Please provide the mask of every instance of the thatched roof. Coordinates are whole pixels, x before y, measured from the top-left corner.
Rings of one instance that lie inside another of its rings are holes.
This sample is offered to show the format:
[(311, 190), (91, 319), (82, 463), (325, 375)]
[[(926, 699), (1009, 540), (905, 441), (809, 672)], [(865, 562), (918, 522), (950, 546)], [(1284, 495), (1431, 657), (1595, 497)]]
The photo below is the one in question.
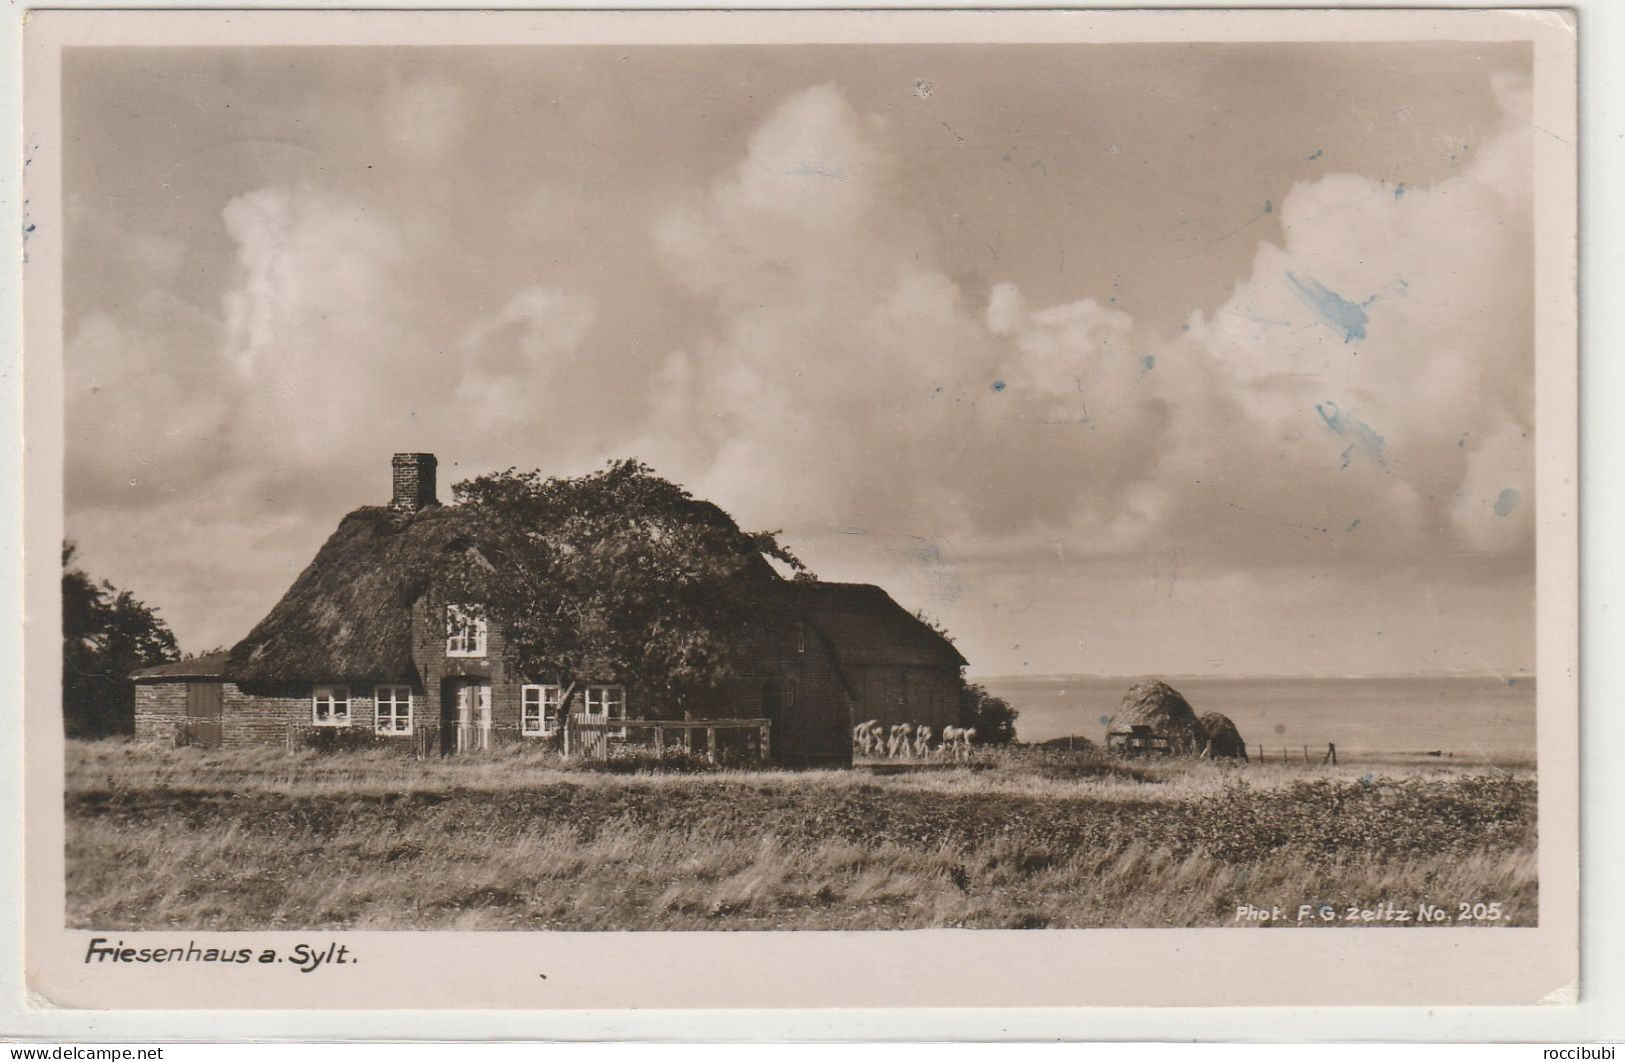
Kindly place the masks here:
[(145, 668), (132, 673), (130, 677), (136, 682), (145, 681), (196, 678), (218, 678), (222, 675), (228, 654), (224, 651)]
[(1206, 743), (1206, 734), (1190, 705), (1180, 693), (1161, 681), (1146, 681), (1134, 685), (1126, 693), (1108, 727), (1108, 734), (1130, 734), (1137, 728), (1148, 728), (1152, 734), (1169, 739), (1169, 748), (1176, 753), (1199, 754)]
[(1206, 734), (1209, 743), (1208, 755), (1214, 758), (1248, 759), (1246, 744), (1234, 722), (1228, 717), (1220, 713), (1212, 712), (1200, 717), (1199, 722)]
[(879, 665), (960, 668), (967, 662), (948, 639), (894, 601), (882, 587), (866, 584), (798, 581), (785, 584), (790, 595), (825, 632), (833, 644), (840, 662), (846, 666)]
[[(230, 651), (223, 668), (226, 678), (248, 682), (410, 682), (416, 677), (412, 650), (411, 607), (450, 556), (471, 549), (471, 520), (458, 506), (435, 506), (416, 511), (364, 506), (347, 516), (267, 617)], [(829, 643), (840, 666), (874, 664), (959, 668), (966, 662), (947, 638), (899, 606), (881, 587), (861, 584), (781, 581), (762, 560), (759, 573), (776, 583), (761, 604), (807, 617)], [(700, 518), (732, 522), (723, 511), (707, 503), (695, 502)]]
[(331, 681), (411, 681), (414, 676), (411, 636), (411, 606), (427, 587), (425, 574), (443, 565), (445, 555), (469, 548), (461, 526), (466, 522), (455, 507), (434, 506), (413, 512), (368, 506), (349, 513), (268, 616), (231, 650), (225, 671), (234, 680), (268, 682)]

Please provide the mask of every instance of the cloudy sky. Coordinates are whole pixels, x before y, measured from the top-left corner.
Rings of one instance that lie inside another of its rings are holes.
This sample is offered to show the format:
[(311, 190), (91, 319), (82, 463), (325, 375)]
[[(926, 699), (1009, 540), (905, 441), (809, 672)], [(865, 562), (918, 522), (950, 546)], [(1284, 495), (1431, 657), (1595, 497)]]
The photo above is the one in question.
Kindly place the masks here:
[(1533, 664), (1531, 195), (1527, 50), (1520, 44), (1332, 45), (101, 49), (69, 51), (65, 69), (67, 524), (87, 568), (158, 606), (189, 651), (235, 642), (267, 611), (347, 510), (388, 500), (391, 452), (437, 452), (443, 481), (510, 466), (574, 474), (631, 455), (787, 542), (825, 579), (873, 581), (947, 625), (977, 674), (1342, 674), (1528, 670)]

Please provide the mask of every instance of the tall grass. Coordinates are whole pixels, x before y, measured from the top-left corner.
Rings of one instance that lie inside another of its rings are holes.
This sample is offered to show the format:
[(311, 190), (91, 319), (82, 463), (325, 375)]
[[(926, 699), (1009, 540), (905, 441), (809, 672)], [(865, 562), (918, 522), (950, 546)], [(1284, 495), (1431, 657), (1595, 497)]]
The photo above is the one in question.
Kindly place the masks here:
[(1537, 914), (1533, 781), (1526, 772), (1424, 767), (1383, 774), (1347, 769), (1231, 768), (1210, 764), (1134, 764), (1017, 750), (968, 766), (880, 775), (851, 771), (608, 774), (571, 767), (546, 754), (519, 750), (460, 760), (416, 761), (381, 752), (343, 754), (178, 750), (118, 742), (70, 745), (68, 808), (69, 922), (99, 929), (180, 928), (881, 929), (953, 926), (1001, 928), (1230, 925), (1240, 906), (1439, 904), (1501, 900), (1509, 924), (1532, 924)]

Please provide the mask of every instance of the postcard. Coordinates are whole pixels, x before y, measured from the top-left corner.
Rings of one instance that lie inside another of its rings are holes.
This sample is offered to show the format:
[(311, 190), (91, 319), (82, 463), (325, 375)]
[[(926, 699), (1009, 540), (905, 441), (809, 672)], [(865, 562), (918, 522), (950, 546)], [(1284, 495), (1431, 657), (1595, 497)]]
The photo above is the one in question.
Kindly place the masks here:
[(1573, 18), (1551, 11), (40, 11), (25, 26), (26, 971), (30, 992), (53, 1008), (423, 1010), (1504, 1005), (1572, 1001), (1578, 977), (1576, 54)]

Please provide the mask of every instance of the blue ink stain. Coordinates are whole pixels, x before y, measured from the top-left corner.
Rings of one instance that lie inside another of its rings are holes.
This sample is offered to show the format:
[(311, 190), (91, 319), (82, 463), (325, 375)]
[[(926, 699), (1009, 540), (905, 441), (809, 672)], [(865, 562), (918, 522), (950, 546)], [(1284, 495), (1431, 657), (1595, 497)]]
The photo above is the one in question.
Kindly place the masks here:
[(1308, 156), (1308, 161), (1313, 161), (1319, 159), (1324, 153), (1323, 149), (1317, 149), (1312, 155)]
[(1182, 332), (1190, 332), (1190, 327), (1188, 323), (1182, 324), (1181, 328)]
[(1360, 780), (1360, 784), (1364, 787), (1369, 788), (1373, 786), (1375, 775), (1368, 771)]
[(1502, 489), (1494, 505), (1494, 514), (1499, 517), (1505, 517), (1512, 513), (1520, 502), (1521, 496), (1520, 492), (1513, 488)]
[(1380, 465), (1384, 464), (1383, 456), (1384, 438), (1363, 421), (1341, 410), (1335, 402), (1327, 401), (1324, 405), (1316, 404), (1315, 409), (1327, 427), (1335, 433), (1351, 440), (1349, 446), (1342, 452), (1343, 468), (1347, 468), (1353, 455), (1362, 454), (1371, 458)]
[(1463, 433), (1456, 445), (1460, 448), (1464, 448), (1469, 433)]
[(1105, 726), (1109, 726), (1112, 717), (1107, 715), (1101, 715), (1099, 718), (1100, 725)]
[(1140, 359), (1142, 366), (1142, 375), (1147, 372), (1151, 371), (1155, 366), (1155, 359), (1154, 355), (1145, 355)]
[(1263, 209), (1263, 213), (1268, 214), (1272, 213), (1273, 209), (1272, 201), (1266, 199)]
[(1346, 532), (1352, 532), (1360, 526), (1361, 522), (1361, 518), (1357, 518), (1347, 527)]
[(1399, 200), (1406, 194), (1406, 186), (1401, 182), (1396, 187), (1393, 194), (1395, 200)]
[(1508, 678), (1504, 679), (1504, 684), (1509, 687), (1516, 686), (1519, 681), (1515, 678)]
[(992, 384), (992, 390), (995, 392), (1003, 392), (1007, 386), (1005, 382), (1001, 379), (996, 379)]
[(1293, 272), (1287, 271), (1285, 275), (1288, 286), (1298, 298), (1327, 324), (1344, 335), (1346, 342), (1365, 339), (1368, 317), (1364, 307), (1370, 305), (1375, 296), (1364, 304), (1356, 304), (1331, 291), (1312, 277), (1301, 279)]

